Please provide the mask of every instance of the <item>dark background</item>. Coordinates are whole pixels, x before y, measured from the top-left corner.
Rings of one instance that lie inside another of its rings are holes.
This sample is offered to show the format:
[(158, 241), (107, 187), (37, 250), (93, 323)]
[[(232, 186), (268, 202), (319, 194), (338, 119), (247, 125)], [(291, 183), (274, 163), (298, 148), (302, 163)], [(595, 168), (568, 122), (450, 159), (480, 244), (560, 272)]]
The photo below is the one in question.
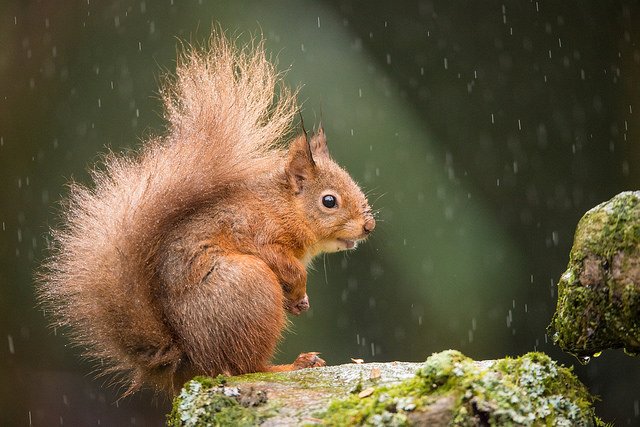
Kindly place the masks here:
[(345, 363), (353, 356), (370, 361), (423, 360), (433, 352), (453, 347), (476, 359), (498, 358), (540, 349), (574, 370), (599, 399), (596, 413), (617, 425), (640, 425), (640, 360), (610, 350), (584, 367), (552, 345), (545, 333), (556, 303), (556, 282), (566, 265), (575, 226), (584, 211), (622, 191), (640, 187), (640, 130), (636, 117), (640, 112), (640, 10), (636, 2), (605, 1), (416, 1), (412, 2), (352, 1), (208, 2), (194, 0), (57, 2), (6, 0), (0, 4), (0, 386), (0, 425), (159, 425), (169, 404), (146, 393), (116, 402), (118, 391), (93, 378), (92, 367), (47, 323), (34, 298), (33, 272), (44, 255), (48, 227), (56, 224), (58, 205), (71, 178), (87, 182), (87, 169), (108, 147), (118, 151), (138, 145), (146, 136), (164, 132), (158, 92), (159, 76), (174, 69), (179, 40), (203, 42), (215, 21), (232, 34), (262, 34), (290, 86), (299, 86), (305, 121), (318, 123), (321, 112), (333, 154), (371, 194), (370, 199), (381, 215), (373, 237), (355, 253), (330, 255), (318, 260), (308, 282), (312, 311), (295, 321), (276, 360), (286, 362), (302, 351), (319, 350), (330, 364)]

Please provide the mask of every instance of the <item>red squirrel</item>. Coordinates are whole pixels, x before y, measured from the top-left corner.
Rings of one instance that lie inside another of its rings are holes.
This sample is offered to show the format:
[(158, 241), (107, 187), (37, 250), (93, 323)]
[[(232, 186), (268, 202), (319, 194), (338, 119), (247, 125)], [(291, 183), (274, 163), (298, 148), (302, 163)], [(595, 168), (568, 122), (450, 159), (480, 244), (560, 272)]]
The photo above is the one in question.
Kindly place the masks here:
[(73, 341), (108, 374), (115, 374), (131, 394), (143, 385), (175, 394), (184, 382), (196, 375), (233, 375), (263, 371), (282, 371), (325, 365), (316, 353), (303, 353), (290, 365), (271, 365), (270, 360), (287, 322), (286, 312), (297, 315), (309, 308), (306, 267), (316, 255), (355, 248), (375, 227), (375, 218), (364, 194), (351, 177), (330, 156), (322, 126), (311, 137), (304, 132), (287, 143), (298, 109), (295, 92), (287, 88), (266, 55), (263, 42), (237, 49), (224, 35), (213, 35), (207, 48), (189, 48), (179, 57), (175, 76), (168, 79), (161, 90), (168, 127), (166, 134), (146, 141), (136, 154), (107, 156), (102, 167), (92, 169), (93, 188), (72, 182), (60, 227), (52, 232), (51, 253), (40, 274), (39, 298), (52, 316), (54, 325), (66, 327)]

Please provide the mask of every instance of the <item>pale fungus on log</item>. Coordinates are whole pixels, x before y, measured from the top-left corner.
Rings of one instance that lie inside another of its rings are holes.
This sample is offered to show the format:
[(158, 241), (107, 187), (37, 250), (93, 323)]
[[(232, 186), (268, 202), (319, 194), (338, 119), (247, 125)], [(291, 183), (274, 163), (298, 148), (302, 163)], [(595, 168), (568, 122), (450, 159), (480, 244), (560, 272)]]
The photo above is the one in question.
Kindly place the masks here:
[(528, 353), (518, 358), (483, 361), (475, 361), (454, 350), (433, 354), (423, 363), (392, 362), (342, 365), (282, 373), (252, 374), (235, 377), (213, 379), (200, 377), (188, 382), (174, 402), (174, 408), (168, 419), (169, 426), (263, 425), (268, 426), (330, 425), (379, 425), (480, 426), (484, 425), (561, 426), (602, 426), (592, 407), (593, 399), (585, 387), (568, 368), (561, 366), (542, 353)]

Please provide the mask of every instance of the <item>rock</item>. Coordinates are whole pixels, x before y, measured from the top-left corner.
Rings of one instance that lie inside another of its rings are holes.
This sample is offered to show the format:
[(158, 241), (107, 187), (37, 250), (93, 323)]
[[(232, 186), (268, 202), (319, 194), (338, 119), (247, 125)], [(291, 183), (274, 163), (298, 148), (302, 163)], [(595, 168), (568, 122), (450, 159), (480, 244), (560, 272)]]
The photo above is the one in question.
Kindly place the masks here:
[(519, 358), (477, 362), (452, 349), (430, 356), (425, 363), (392, 362), (343, 365), (281, 373), (263, 373), (216, 379), (199, 377), (187, 383), (177, 398), (168, 420), (169, 426), (262, 425), (266, 426), (331, 425), (395, 425), (464, 426), (509, 425), (599, 426), (602, 422), (594, 416), (593, 399), (584, 386), (569, 369), (559, 365), (542, 353), (529, 353)]
[(578, 224), (567, 270), (561, 277), (558, 286), (558, 300), (556, 312), (549, 327), (554, 340), (562, 349), (575, 355), (585, 361), (607, 348), (624, 348), (628, 354), (640, 353), (640, 191), (620, 193), (610, 200), (597, 206), (586, 213)]

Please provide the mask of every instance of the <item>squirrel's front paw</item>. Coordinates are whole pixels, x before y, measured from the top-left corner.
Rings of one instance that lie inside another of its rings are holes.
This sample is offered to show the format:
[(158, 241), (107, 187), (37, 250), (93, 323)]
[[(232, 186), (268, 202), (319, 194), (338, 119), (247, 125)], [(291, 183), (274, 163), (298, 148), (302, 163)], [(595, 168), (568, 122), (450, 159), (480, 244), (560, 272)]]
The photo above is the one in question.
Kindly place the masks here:
[(319, 352), (308, 352), (306, 353), (301, 353), (296, 359), (293, 364), (293, 368), (297, 369), (312, 368), (317, 367), (321, 367), (326, 366), (326, 362), (318, 356)]
[(310, 307), (309, 300), (307, 294), (305, 294), (304, 297), (297, 301), (293, 302), (289, 301), (286, 305), (286, 310), (295, 315), (298, 315), (305, 311), (307, 311)]

